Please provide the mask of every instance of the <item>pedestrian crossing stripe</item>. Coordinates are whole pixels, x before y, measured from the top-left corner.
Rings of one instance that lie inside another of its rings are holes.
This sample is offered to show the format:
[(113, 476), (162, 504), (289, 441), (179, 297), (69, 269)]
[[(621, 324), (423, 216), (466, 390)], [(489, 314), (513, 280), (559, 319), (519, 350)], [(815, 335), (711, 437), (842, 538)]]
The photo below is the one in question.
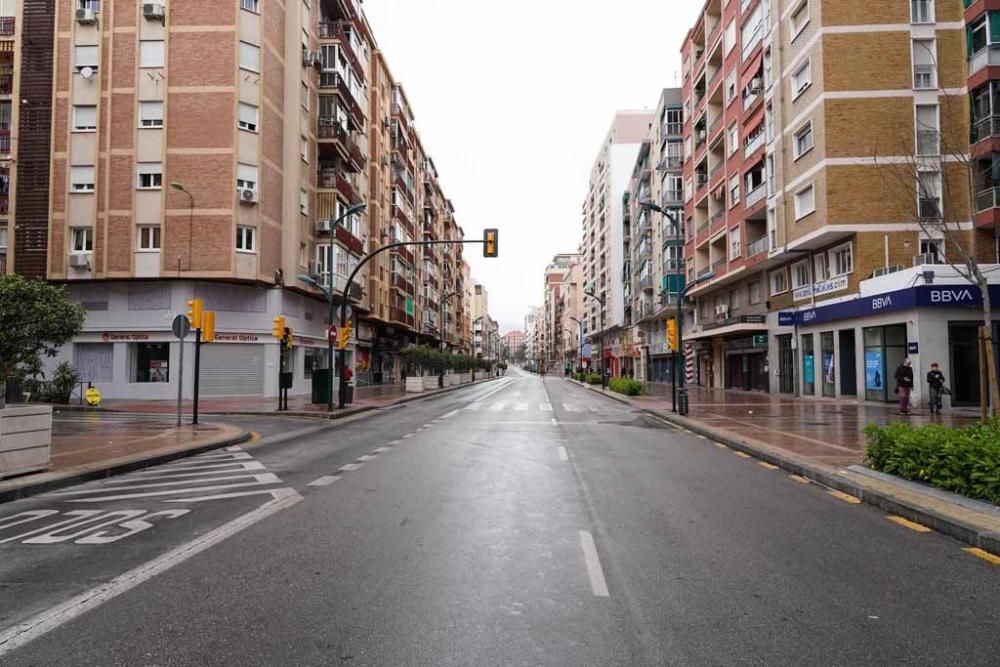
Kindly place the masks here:
[(518, 402), (520, 403), (515, 404), (513, 408), (516, 411), (526, 411), (528, 408), (528, 403), (522, 402)]
[(549, 403), (541, 403), (539, 407), (541, 411), (545, 412), (549, 412), (553, 411), (553, 406)]

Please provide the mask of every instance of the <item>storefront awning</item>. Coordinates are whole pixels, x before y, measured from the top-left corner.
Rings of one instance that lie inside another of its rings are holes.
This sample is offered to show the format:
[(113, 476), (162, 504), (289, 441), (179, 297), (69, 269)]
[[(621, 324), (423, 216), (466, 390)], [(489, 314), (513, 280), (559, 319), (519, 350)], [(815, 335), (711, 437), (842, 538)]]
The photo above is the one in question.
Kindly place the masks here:
[(767, 327), (766, 323), (756, 323), (741, 322), (694, 333), (685, 334), (685, 340), (693, 340), (706, 339), (737, 334), (750, 334), (758, 332), (767, 332)]

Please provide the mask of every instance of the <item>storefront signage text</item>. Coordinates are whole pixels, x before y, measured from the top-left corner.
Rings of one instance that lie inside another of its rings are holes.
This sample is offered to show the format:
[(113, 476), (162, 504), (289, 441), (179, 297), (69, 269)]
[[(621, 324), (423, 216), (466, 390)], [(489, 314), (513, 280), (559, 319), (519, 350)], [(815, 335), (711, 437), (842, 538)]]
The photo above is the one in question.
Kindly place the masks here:
[[(980, 291), (977, 287), (938, 287), (925, 285), (857, 299), (795, 312), (796, 324), (803, 325), (860, 317), (873, 314), (920, 307), (971, 307), (980, 306), (982, 302)], [(990, 285), (991, 302), (1000, 300), (1000, 285)]]
[(813, 296), (819, 296), (844, 290), (848, 288), (848, 277), (845, 275), (798, 288), (793, 293), (793, 298), (797, 301), (807, 299)]
[(256, 343), (260, 341), (259, 335), (251, 334), (216, 334), (216, 342), (241, 343)]
[(145, 333), (127, 333), (123, 334), (119, 333), (110, 333), (106, 332), (102, 334), (102, 340), (105, 342), (118, 342), (147, 341), (150, 339), (150, 335)]

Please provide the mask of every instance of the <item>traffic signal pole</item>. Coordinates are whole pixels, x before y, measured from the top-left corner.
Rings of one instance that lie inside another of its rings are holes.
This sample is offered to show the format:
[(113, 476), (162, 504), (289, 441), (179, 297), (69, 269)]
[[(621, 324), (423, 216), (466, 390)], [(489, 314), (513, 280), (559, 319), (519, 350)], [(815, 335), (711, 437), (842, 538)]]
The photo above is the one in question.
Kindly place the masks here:
[(194, 369), (193, 392), (193, 405), (192, 416), (193, 414), (192, 424), (197, 426), (198, 422), (199, 393), (201, 336), (202, 332), (200, 327), (195, 329), (195, 350)]

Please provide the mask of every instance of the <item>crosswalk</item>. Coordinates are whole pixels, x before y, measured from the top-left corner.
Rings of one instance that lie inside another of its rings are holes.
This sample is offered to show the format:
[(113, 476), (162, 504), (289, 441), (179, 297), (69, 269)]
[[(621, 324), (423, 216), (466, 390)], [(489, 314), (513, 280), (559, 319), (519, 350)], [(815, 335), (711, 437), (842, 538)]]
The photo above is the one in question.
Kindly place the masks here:
[(622, 412), (624, 408), (612, 405), (595, 404), (559, 403), (498, 400), (494, 401), (475, 401), (464, 408), (469, 411), (490, 412), (498, 413), (505, 412), (543, 412), (550, 413), (559, 410), (574, 413), (609, 413)]
[(201, 502), (264, 494), (272, 495), (283, 482), (276, 474), (267, 471), (264, 465), (238, 446), (234, 446), (125, 475), (87, 484), (67, 490), (48, 493), (42, 496), (61, 501), (89, 505), (144, 498), (171, 503)]
[(175, 423), (177, 415), (168, 413), (142, 413), (108, 412), (56, 411), (52, 414), (54, 425), (64, 430), (72, 428), (116, 427), (125, 426), (143, 426), (147, 425), (158, 426)]

